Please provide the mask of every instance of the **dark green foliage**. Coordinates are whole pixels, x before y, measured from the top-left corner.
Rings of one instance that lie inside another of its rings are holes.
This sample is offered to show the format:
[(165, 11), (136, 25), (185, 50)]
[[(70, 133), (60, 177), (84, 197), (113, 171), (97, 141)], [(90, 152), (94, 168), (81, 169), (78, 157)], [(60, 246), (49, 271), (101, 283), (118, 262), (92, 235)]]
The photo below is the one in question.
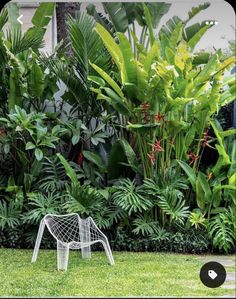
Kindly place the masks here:
[(212, 248), (211, 243), (206, 230), (202, 229), (198, 230), (192, 228), (190, 229), (181, 229), (179, 228), (175, 230), (160, 230), (155, 234), (151, 237), (147, 238), (128, 235), (126, 231), (121, 228), (117, 230), (116, 238), (112, 242), (113, 250), (141, 251), (171, 252), (184, 253), (203, 253), (212, 252)]

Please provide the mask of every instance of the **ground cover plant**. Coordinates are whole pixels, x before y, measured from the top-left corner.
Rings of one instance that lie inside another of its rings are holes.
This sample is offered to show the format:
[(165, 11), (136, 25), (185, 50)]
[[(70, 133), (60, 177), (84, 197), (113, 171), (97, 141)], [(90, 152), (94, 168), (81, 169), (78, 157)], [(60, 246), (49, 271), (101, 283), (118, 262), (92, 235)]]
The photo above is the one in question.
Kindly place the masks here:
[[(235, 77), (227, 73), (235, 65), (235, 57), (225, 57), (220, 49), (212, 53), (196, 52), (195, 48), (200, 39), (211, 26), (205, 22), (188, 25), (194, 16), (209, 7), (208, 3), (192, 8), (185, 21), (176, 16), (171, 19), (157, 32), (157, 27), (163, 14), (168, 12), (170, 5), (165, 3), (103, 3), (106, 15), (96, 12), (95, 6), (89, 5), (86, 13), (78, 12), (75, 17), (68, 15), (66, 22), (68, 37), (58, 44), (52, 54), (46, 54), (41, 51), (46, 27), (54, 12), (55, 3), (40, 3), (32, 20), (32, 27), (23, 34), (20, 24), (15, 22), (19, 15), (17, 4), (9, 3), (0, 15), (0, 170), (0, 245), (4, 247), (15, 247), (30, 248), (34, 244), (39, 223), (42, 217), (49, 213), (64, 213), (77, 212), (83, 217), (92, 216), (98, 225), (108, 235), (114, 249), (141, 251), (208, 252), (232, 253), (235, 247), (236, 187), (236, 151), (235, 128), (224, 130), (216, 118), (221, 108), (231, 103), (235, 98)], [(62, 87), (66, 90), (58, 100), (55, 95)], [(44, 247), (53, 247), (54, 243), (45, 238)], [(8, 21), (10, 28), (5, 34), (2, 29)], [(141, 26), (141, 35), (137, 36), (137, 26)], [(213, 157), (206, 163), (204, 159), (206, 155)]]

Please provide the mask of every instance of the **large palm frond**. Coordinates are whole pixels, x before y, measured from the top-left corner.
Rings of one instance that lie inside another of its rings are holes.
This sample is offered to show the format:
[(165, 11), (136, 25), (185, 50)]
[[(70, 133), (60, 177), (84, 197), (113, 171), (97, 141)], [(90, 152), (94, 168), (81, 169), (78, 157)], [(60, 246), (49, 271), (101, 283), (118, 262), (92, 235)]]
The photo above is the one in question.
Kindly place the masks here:
[(86, 80), (88, 74), (93, 72), (89, 62), (94, 63), (104, 69), (108, 69), (110, 60), (110, 58), (104, 47), (103, 43), (101, 39), (94, 29), (96, 23), (93, 18), (89, 16), (85, 13), (78, 13), (76, 20), (69, 16), (67, 21), (69, 34), (69, 37), (74, 55), (77, 63), (77, 71), (82, 75), (82, 79)]

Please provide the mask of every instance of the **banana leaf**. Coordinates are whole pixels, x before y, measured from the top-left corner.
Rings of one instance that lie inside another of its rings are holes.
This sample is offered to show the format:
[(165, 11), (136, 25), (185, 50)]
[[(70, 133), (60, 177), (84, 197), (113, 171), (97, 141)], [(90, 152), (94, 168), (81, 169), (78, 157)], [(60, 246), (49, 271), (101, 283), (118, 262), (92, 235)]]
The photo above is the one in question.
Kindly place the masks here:
[(209, 29), (209, 25), (203, 25), (199, 30), (192, 38), (188, 40), (188, 44), (192, 50), (194, 49), (197, 44), (203, 36), (208, 29)]
[(112, 3), (103, 3), (103, 7), (104, 7), (106, 13), (108, 13), (109, 17), (117, 32), (125, 32), (128, 28), (128, 19), (125, 7), (124, 7), (123, 3), (119, 2), (114, 2)]
[(36, 98), (42, 96), (42, 95), (44, 91), (45, 85), (44, 81), (45, 77), (44, 73), (40, 66), (39, 66), (35, 60), (33, 62), (32, 60), (32, 65), (30, 68), (30, 72), (28, 76), (28, 85), (29, 91), (31, 96), (36, 97)]
[(46, 2), (48, 3), (41, 3), (37, 9), (36, 10), (34, 15), (32, 19), (32, 23), (35, 27), (40, 28), (45, 28), (49, 23), (54, 13), (55, 7), (55, 3), (50, 2), (52, 3)]
[(210, 3), (208, 2), (201, 4), (200, 5), (196, 7), (192, 7), (191, 11), (188, 12), (188, 18), (186, 22), (190, 21), (193, 17), (194, 17), (200, 12), (203, 10), (207, 9), (210, 5)]
[(213, 74), (217, 67), (218, 59), (218, 55), (216, 54), (214, 54), (207, 63), (199, 74), (194, 81), (194, 85), (196, 86), (207, 81), (209, 81), (210, 78)]
[(150, 11), (149, 11), (148, 7), (144, 4), (143, 3), (144, 10), (144, 14), (147, 26), (148, 26), (149, 33), (149, 37), (151, 46), (154, 44), (155, 38), (153, 28), (151, 17)]
[(125, 71), (125, 72), (122, 77), (122, 83), (132, 83), (137, 84), (137, 71), (136, 66), (134, 62), (134, 55), (129, 41), (126, 36), (122, 33), (117, 33), (117, 36), (119, 40), (120, 44), (120, 50), (122, 54), (123, 58), (122, 63), (124, 64), (123, 68)]

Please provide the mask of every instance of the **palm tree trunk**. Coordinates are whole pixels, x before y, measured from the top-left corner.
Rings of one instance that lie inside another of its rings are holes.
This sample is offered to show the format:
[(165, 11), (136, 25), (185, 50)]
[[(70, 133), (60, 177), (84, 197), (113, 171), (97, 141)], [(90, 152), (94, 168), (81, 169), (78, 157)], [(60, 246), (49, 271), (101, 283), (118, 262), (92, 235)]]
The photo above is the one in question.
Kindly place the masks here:
[(75, 17), (76, 13), (76, 11), (79, 11), (80, 9), (81, 3), (73, 2), (60, 2), (56, 3), (56, 8), (57, 28), (57, 39), (59, 43), (62, 40), (66, 40), (67, 37), (66, 20), (67, 15), (69, 14), (73, 17)]

